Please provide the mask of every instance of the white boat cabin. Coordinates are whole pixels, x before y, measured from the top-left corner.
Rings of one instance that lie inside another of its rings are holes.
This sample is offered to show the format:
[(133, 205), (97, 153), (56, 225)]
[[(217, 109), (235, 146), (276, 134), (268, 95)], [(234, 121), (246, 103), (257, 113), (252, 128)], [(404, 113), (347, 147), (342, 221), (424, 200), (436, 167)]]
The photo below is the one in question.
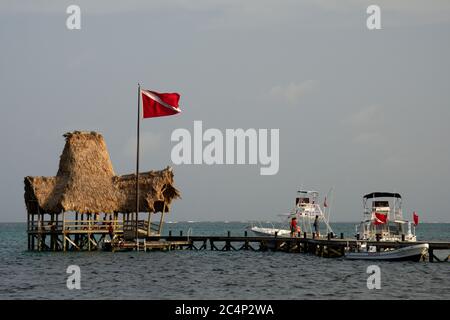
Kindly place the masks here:
[(363, 198), (364, 214), (364, 219), (360, 224), (356, 226), (356, 235), (357, 239), (375, 241), (373, 240), (388, 241), (416, 241), (415, 230), (413, 224), (403, 218), (402, 209), (402, 198), (400, 194), (387, 192), (374, 192), (365, 195)]
[(329, 217), (323, 214), (327, 207), (327, 205), (324, 200), (324, 211), (321, 207), (319, 201), (319, 192), (315, 191), (308, 191), (299, 190), (297, 193), (294, 210), (293, 211), (293, 216), (297, 217), (298, 223), (303, 231), (311, 234), (314, 232), (313, 225), (316, 215), (320, 222), (325, 224), (326, 228), (326, 233), (333, 232), (329, 224)]

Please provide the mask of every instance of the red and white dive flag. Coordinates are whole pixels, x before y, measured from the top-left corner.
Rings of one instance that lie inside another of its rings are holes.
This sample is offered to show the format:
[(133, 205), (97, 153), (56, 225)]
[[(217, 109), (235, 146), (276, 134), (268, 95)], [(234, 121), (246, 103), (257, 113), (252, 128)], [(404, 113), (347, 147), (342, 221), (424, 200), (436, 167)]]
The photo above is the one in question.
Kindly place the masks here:
[(419, 217), (416, 213), (415, 210), (413, 213), (413, 217), (414, 225), (417, 226), (419, 222)]
[(141, 89), (141, 93), (143, 113), (143, 118), (148, 118), (157, 117), (168, 116), (180, 113), (181, 111), (178, 104), (180, 97), (179, 93), (158, 93), (153, 91)]
[(374, 223), (375, 225), (386, 224), (387, 222), (387, 215), (376, 212), (374, 214)]

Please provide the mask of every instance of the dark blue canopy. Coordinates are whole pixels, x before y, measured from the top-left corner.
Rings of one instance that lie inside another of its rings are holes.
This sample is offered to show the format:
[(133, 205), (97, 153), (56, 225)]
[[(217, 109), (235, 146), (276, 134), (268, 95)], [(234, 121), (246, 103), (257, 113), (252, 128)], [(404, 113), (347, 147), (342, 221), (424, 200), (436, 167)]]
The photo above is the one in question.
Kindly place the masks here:
[(362, 198), (367, 199), (375, 198), (386, 197), (401, 198), (401, 196), (399, 193), (381, 192), (375, 192), (367, 194)]

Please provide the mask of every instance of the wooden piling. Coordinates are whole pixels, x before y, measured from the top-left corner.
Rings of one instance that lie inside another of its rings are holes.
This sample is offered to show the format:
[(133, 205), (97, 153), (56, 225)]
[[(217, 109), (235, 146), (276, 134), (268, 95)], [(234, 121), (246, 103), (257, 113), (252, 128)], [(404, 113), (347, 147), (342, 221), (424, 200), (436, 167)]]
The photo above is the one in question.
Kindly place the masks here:
[(31, 213), (27, 212), (27, 247), (29, 251), (30, 249), (31, 242), (30, 239), (30, 232), (29, 234), (30, 228), (30, 214)]
[[(231, 244), (229, 239), (226, 239), (224, 248), (223, 249), (223, 250), (228, 251), (230, 251), (231, 247)], [(230, 238), (231, 234), (230, 235), (230, 231), (227, 231), (227, 238)]]
[(204, 239), (202, 247), (200, 247), (200, 250), (203, 250), (201, 249), (206, 250), (207, 248), (207, 241), (208, 240)]
[[(31, 230), (34, 232), (35, 231), (34, 224), (35, 219), (34, 218), (34, 214), (31, 214)], [(34, 234), (33, 234), (31, 238), (31, 247), (33, 251), (35, 248), (35, 238)]]

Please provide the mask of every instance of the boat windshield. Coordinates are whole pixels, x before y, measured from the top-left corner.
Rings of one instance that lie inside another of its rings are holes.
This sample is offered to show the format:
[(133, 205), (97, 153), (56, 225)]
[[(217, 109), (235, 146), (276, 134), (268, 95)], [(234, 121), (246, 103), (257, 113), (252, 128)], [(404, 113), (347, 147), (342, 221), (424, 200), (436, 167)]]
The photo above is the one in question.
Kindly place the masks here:
[(376, 207), (389, 207), (389, 201), (373, 201), (373, 205), (374, 209)]
[(310, 199), (308, 198), (303, 198), (297, 197), (296, 199), (296, 203), (297, 205), (308, 204), (310, 203)]

